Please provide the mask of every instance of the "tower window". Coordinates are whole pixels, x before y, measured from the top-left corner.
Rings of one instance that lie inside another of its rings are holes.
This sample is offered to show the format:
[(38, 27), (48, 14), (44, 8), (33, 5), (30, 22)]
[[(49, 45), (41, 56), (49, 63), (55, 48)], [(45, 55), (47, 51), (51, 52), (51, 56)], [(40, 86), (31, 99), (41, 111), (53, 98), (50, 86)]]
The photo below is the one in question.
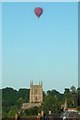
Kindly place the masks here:
[(36, 92), (37, 94), (37, 90), (36, 88)]
[(38, 97), (35, 97), (35, 101), (36, 103), (38, 99), (36, 98)]
[(35, 89), (35, 94), (37, 94), (37, 89)]

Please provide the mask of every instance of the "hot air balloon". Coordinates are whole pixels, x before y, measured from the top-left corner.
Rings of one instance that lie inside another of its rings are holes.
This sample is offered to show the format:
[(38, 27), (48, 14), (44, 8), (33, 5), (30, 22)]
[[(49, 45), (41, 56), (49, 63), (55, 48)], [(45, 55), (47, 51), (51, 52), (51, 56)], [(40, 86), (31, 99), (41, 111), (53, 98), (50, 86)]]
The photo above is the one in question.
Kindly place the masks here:
[(39, 17), (42, 15), (43, 11), (43, 9), (39, 7), (38, 7), (34, 9), (34, 12), (38, 18)]

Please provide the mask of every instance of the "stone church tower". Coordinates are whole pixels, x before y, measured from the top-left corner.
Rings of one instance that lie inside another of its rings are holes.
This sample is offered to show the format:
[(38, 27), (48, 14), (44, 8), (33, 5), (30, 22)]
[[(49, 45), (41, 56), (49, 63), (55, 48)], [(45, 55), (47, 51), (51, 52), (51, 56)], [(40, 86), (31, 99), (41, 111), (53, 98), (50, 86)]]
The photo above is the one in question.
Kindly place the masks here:
[(43, 93), (42, 82), (38, 82), (40, 83), (38, 85), (34, 85), (32, 80), (30, 83), (30, 98), (29, 103), (23, 103), (22, 105), (22, 109), (25, 110), (30, 108), (37, 107), (41, 106), (41, 104), (43, 101)]
[(38, 85), (34, 85), (32, 80), (30, 83), (30, 103), (42, 103), (43, 101), (43, 95), (42, 82), (38, 82), (40, 83)]

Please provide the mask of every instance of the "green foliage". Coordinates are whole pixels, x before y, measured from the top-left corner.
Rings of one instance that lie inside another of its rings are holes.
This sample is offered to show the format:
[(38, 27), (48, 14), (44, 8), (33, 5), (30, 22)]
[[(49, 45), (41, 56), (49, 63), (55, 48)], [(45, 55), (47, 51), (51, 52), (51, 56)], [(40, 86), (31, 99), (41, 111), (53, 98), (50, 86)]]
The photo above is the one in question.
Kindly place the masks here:
[(8, 118), (14, 118), (15, 116), (15, 112), (16, 114), (18, 110), (16, 106), (14, 105), (15, 106), (11, 106), (10, 110), (7, 115)]
[(18, 94), (18, 98), (22, 98), (24, 103), (27, 102), (29, 102), (29, 96), (30, 90), (28, 89), (19, 89)]
[(51, 112), (55, 114), (60, 112), (61, 110), (61, 105), (64, 104), (65, 100), (66, 99), (67, 99), (68, 107), (77, 107), (77, 108), (80, 112), (80, 106), (78, 106), (77, 101), (77, 99), (80, 95), (80, 88), (77, 88), (77, 89), (73, 86), (69, 89), (70, 88), (65, 88), (65, 90), (63, 94), (62, 94), (55, 90), (48, 90), (46, 94), (43, 90), (43, 102), (41, 106), (40, 107), (36, 107), (23, 111), (21, 109), (23, 103), (25, 103), (29, 102), (29, 96), (30, 90), (28, 89), (22, 89), (22, 88), (18, 90), (18, 91), (11, 88), (6, 88), (2, 89), (2, 114), (3, 118), (12, 118), (16, 115), (14, 114), (20, 110), (21, 110), (21, 111), (20, 115), (25, 118), (25, 117), (35, 115), (35, 116), (43, 110), (47, 115), (50, 109), (50, 111), (53, 111)]
[(70, 90), (73, 94), (74, 92), (75, 94), (76, 90), (75, 86), (71, 86)]
[(43, 105), (43, 110), (46, 111), (44, 112), (48, 114), (49, 110), (53, 112), (54, 113), (59, 112), (60, 111), (60, 107), (61, 105), (60, 101), (64, 99), (61, 99), (62, 94), (61, 94), (55, 90), (51, 90), (53, 91), (47, 91), (47, 95), (45, 97)]
[(80, 106), (78, 106), (77, 109), (80, 113)]
[(17, 96), (17, 91), (12, 89), (13, 88), (4, 88), (6, 89), (2, 89), (2, 105), (7, 107), (7, 105), (12, 106), (10, 105), (15, 105), (16, 104)]
[(14, 113), (20, 109), (21, 109), (22, 105), (22, 103), (26, 102), (27, 101), (28, 103), (29, 99), (29, 91), (31, 90), (27, 89), (19, 89), (19, 91), (12, 89), (14, 88), (7, 88), (9, 87), (2, 89), (2, 114), (3, 118), (7, 116), (7, 117), (11, 117), (10, 118), (14, 116)]

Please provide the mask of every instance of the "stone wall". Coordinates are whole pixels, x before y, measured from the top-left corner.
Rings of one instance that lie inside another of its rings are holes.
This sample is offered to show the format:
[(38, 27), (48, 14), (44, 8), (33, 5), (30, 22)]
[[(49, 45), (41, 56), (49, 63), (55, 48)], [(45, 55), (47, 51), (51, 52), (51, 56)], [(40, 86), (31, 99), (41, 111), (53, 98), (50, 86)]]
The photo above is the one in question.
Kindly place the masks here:
[(36, 103), (43, 102), (43, 94), (42, 83), (37, 84), (39, 85), (34, 85), (32, 81), (30, 84), (30, 103)]

